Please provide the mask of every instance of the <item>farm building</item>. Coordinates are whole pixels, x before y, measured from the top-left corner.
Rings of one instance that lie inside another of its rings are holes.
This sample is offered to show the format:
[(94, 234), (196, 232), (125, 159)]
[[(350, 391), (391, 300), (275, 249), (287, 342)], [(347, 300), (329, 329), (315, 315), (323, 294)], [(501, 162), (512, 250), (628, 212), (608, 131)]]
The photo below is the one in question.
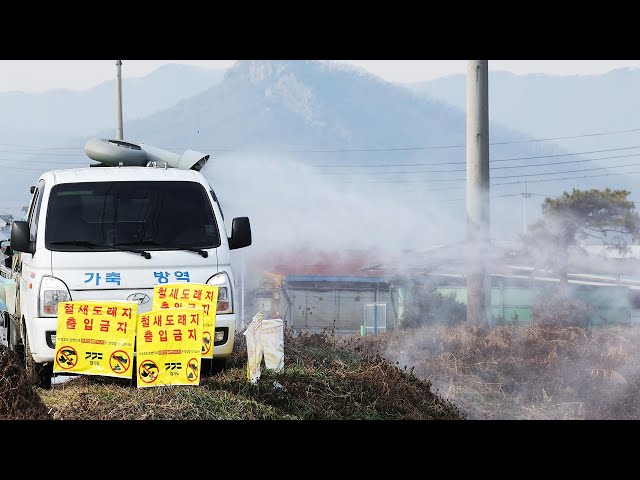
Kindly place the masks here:
[[(629, 324), (637, 319), (633, 306), (634, 291), (629, 286), (583, 284), (570, 282), (568, 296), (571, 300), (581, 302), (593, 308), (580, 325), (585, 326), (591, 326), (607, 324)], [(557, 282), (553, 282), (536, 280), (533, 285), (520, 287), (514, 286), (506, 286), (498, 279), (499, 286), (492, 286), (491, 295), (491, 306), (493, 318), (496, 323), (530, 323), (532, 319), (532, 312), (535, 302), (543, 302), (545, 297), (549, 297), (554, 294)], [(466, 305), (466, 286), (446, 286), (436, 288), (436, 291), (446, 296), (451, 295), (459, 302)], [(495, 283), (496, 279), (492, 277), (492, 282)]]
[[(587, 246), (582, 253), (571, 256), (568, 280), (567, 298), (579, 304), (585, 304), (589, 310), (582, 324), (588, 326), (607, 324), (621, 324), (640, 323), (640, 275), (640, 263), (634, 254), (633, 248), (626, 256), (595, 246)], [(533, 307), (558, 293), (559, 278), (550, 271), (530, 266), (530, 259), (518, 255), (513, 249), (494, 247), (490, 256), (491, 274), (491, 308), (495, 322), (506, 323), (531, 323)], [(440, 294), (454, 296), (457, 301), (466, 304), (466, 278), (464, 274), (464, 260), (459, 257), (450, 261), (445, 268), (436, 263), (433, 268), (427, 268), (422, 278), (427, 278)]]
[[(287, 256), (281, 254), (264, 269), (249, 298), (249, 311), (264, 310), (266, 317), (281, 317), (294, 331), (316, 331), (331, 329), (338, 333), (357, 333), (368, 334), (402, 328), (408, 306), (419, 301), (420, 290), (412, 287), (422, 284), (446, 297), (451, 297), (461, 304), (466, 304), (466, 267), (463, 243), (436, 247), (423, 252), (406, 252), (394, 258), (361, 251), (352, 251), (335, 254), (299, 251)], [(636, 271), (640, 272), (640, 262), (633, 258), (605, 257), (593, 248), (584, 258), (576, 259), (568, 276), (568, 299), (589, 306), (589, 313), (584, 316), (583, 326), (640, 323), (640, 277), (635, 276)], [(533, 307), (557, 292), (559, 280), (552, 272), (529, 266), (508, 246), (494, 246), (488, 257), (491, 273), (491, 307), (495, 323), (531, 323)]]
[(376, 259), (366, 252), (352, 251), (337, 255), (324, 253), (298, 252), (287, 257), (279, 256), (264, 273), (261, 280), (253, 290), (249, 300), (249, 311), (265, 311), (265, 318), (281, 317), (294, 331), (320, 331), (331, 328), (337, 333), (374, 333), (397, 328), (400, 313), (398, 309), (399, 302), (397, 289), (388, 273), (376, 270)]

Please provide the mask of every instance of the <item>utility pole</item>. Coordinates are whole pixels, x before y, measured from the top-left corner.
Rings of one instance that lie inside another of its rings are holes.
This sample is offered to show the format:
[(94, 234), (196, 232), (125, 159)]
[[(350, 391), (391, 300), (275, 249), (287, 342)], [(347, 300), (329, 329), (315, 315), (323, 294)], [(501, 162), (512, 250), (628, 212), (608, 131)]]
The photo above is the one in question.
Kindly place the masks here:
[(467, 74), (467, 135), (466, 168), (467, 196), (466, 200), (467, 218), (467, 256), (469, 273), (467, 277), (467, 323), (476, 326), (492, 325), (491, 302), (491, 278), (488, 263), (490, 251), (490, 189), (489, 166), (489, 126), (488, 103), (488, 60), (469, 60)]
[(523, 234), (525, 234), (526, 236), (527, 230), (527, 198), (531, 197), (531, 193), (527, 193), (526, 182), (525, 180), (524, 185), (524, 192), (521, 194), (523, 198)]
[(123, 140), (123, 130), (122, 107), (122, 86), (121, 69), (122, 61), (118, 59), (116, 63), (117, 71), (116, 98), (116, 140)]

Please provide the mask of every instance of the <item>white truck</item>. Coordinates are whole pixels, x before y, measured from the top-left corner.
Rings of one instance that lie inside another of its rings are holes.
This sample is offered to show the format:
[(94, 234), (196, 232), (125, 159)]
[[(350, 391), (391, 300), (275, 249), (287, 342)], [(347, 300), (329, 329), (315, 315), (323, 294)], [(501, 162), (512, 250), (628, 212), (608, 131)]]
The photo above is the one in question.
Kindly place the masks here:
[(0, 313), (0, 327), (4, 327), (9, 348), (19, 353), (41, 388), (50, 388), (55, 349), (58, 302), (73, 300), (138, 301), (138, 313), (151, 310), (153, 289), (156, 284), (183, 282), (205, 283), (219, 287), (215, 330), (213, 359), (203, 359), (202, 374), (221, 370), (233, 349), (236, 327), (236, 302), (230, 251), (251, 245), (251, 229), (248, 217), (234, 217), (228, 237), (221, 208), (212, 187), (199, 171), (209, 156), (189, 150), (181, 156), (142, 144), (132, 144), (118, 140), (94, 139), (86, 144), (85, 153), (99, 164), (81, 168), (54, 170), (43, 173), (34, 186), (26, 220), (14, 221), (11, 226), (9, 259), (0, 266), (1, 281), (14, 283), (15, 301), (4, 302), (15, 306)]

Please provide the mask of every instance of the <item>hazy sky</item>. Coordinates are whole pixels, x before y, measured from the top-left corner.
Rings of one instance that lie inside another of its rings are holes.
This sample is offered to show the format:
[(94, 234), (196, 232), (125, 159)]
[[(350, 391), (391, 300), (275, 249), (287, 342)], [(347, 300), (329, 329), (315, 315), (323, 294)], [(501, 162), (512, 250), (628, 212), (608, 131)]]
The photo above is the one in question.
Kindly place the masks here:
[[(90, 88), (104, 81), (115, 78), (115, 60), (0, 60), (0, 91), (15, 91), (35, 92), (58, 88), (81, 90)], [(427, 80), (451, 74), (466, 72), (467, 60), (338, 60), (342, 62), (356, 65), (389, 81), (400, 82), (413, 82)], [(605, 73), (613, 69), (627, 67), (640, 68), (640, 60), (489, 60), (489, 70), (506, 70), (517, 74), (542, 73), (561, 75), (584, 75)], [(160, 66), (167, 63), (177, 63), (203, 66), (210, 68), (227, 68), (233, 65), (236, 60), (123, 60), (122, 72), (123, 78), (128, 78), (145, 76)]]

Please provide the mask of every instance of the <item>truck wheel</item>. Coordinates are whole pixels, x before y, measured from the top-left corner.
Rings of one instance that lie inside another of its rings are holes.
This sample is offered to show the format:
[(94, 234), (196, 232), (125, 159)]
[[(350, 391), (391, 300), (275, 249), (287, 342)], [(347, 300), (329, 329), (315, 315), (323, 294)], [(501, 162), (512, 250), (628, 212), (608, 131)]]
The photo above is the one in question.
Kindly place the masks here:
[(0, 317), (1, 321), (0, 324), (0, 328), (4, 328), (5, 330), (6, 341), (6, 345), (9, 349), (10, 348), (9, 335), (9, 314), (5, 312), (0, 312)]
[(131, 388), (137, 388), (138, 384), (138, 380), (137, 361), (137, 355), (134, 355), (133, 361), (132, 364), (132, 373), (131, 382), (130, 384)]
[(10, 317), (8, 319), (7, 330), (6, 334), (8, 347), (11, 351), (15, 352), (22, 361), (24, 360), (24, 352), (21, 345), (18, 340), (16, 331), (17, 327), (14, 319)]
[(44, 364), (39, 364), (34, 361), (32, 356), (28, 339), (28, 337), (25, 333), (24, 340), (24, 350), (25, 354), (24, 359), (25, 367), (28, 374), (32, 376), (36, 387), (46, 389), (50, 389), (52, 385), (53, 365), (52, 363)]
[(225, 358), (219, 359), (212, 359), (212, 364), (211, 369), (213, 374), (217, 374), (220, 373), (225, 370), (226, 366), (226, 360)]
[(201, 377), (215, 375), (223, 371), (226, 367), (226, 359), (212, 359), (201, 359)]

